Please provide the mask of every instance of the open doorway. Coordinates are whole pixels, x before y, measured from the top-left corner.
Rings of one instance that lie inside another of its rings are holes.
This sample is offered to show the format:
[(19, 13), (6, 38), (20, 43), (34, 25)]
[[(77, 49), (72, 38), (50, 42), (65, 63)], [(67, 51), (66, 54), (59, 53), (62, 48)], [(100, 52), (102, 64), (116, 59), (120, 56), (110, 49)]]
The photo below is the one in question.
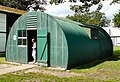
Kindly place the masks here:
[[(28, 45), (28, 62), (32, 62), (33, 61), (33, 57), (32, 57), (32, 46), (33, 46), (33, 43), (32, 43), (32, 38), (35, 38), (36, 43), (37, 43), (37, 30), (27, 30), (27, 38), (28, 40), (27, 41), (28, 41), (28, 44), (27, 45)], [(37, 51), (36, 51), (36, 57), (37, 57)], [(37, 47), (37, 44), (36, 44)], [(36, 50), (37, 50), (37, 49)], [(37, 59), (37, 58), (36, 59)]]

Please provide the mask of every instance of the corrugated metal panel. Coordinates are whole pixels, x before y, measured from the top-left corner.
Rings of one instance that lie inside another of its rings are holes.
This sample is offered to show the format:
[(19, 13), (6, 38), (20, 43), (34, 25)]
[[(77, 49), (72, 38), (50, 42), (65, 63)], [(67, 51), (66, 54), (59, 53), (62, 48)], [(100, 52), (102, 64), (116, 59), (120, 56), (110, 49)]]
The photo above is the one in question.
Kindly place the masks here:
[[(102, 31), (102, 34), (104, 35), (99, 34), (100, 31), (101, 32), (100, 28), (101, 30), (102, 28), (94, 26), (90, 26), (84, 25), (88, 27), (86, 28), (90, 28), (91, 31), (89, 31), (90, 33), (86, 33), (88, 32), (83, 29), (87, 27), (80, 27), (79, 24), (68, 22), (67, 20), (57, 19), (56, 17), (55, 21), (56, 20), (59, 25), (60, 25), (63, 30), (65, 34), (68, 46), (68, 54), (69, 52), (68, 59), (68, 64), (67, 68), (70, 68), (78, 65), (87, 63), (91, 61), (96, 60), (98, 59), (107, 57), (112, 55), (112, 45), (109, 35), (108, 35), (104, 32)], [(106, 46), (104, 50), (101, 45), (106, 45), (107, 45), (107, 48)], [(96, 32), (98, 33), (98, 34), (98, 38), (96, 38), (95, 39)], [(106, 54), (108, 53), (108, 50), (111, 55), (104, 55)], [(100, 37), (99, 36), (103, 38), (105, 38), (103, 39), (99, 38)], [(99, 30), (98, 32), (96, 31), (93, 30)], [(90, 35), (88, 34), (91, 34), (91, 38), (90, 39)], [(101, 44), (101, 40), (102, 40), (102, 44)], [(105, 56), (103, 57), (101, 56), (103, 55)], [(109, 45), (109, 49), (108, 47)], [(106, 38), (106, 41), (105, 39)], [(105, 41), (107, 42), (104, 42)]]
[(101, 51), (102, 55), (101, 57), (104, 58), (112, 55), (113, 53), (113, 46), (112, 41), (110, 37), (105, 30), (101, 29), (98, 29), (101, 31), (99, 33), (101, 46), (101, 49), (102, 53)]
[(20, 63), (28, 63), (27, 51), (27, 47), (18, 47), (18, 58), (17, 62)]

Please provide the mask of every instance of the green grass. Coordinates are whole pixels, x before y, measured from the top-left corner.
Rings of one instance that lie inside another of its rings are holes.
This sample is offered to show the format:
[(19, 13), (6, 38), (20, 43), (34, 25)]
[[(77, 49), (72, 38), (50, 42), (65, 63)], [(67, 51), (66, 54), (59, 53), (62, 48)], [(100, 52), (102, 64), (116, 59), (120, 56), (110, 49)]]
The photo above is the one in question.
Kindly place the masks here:
[[(92, 63), (87, 64), (76, 67), (70, 70), (70, 72), (75, 72), (73, 73), (81, 74), (81, 76), (68, 77), (67, 79), (67, 77), (63, 78), (64, 77), (58, 77), (50, 75), (39, 73), (35, 73), (33, 72), (29, 73), (25, 73), (25, 70), (14, 73), (2, 75), (0, 77), (0, 82), (120, 82), (120, 47), (114, 47), (114, 51), (113, 56), (109, 57), (105, 59), (100, 60), (92, 62)], [(0, 60), (4, 61), (4, 58), (1, 58)], [(40, 68), (42, 71), (42, 69), (46, 70), (44, 68)]]
[(41, 74), (43, 73), (32, 73), (34, 72), (28, 73), (24, 73), (24, 71), (20, 71), (18, 72), (9, 74), (1, 75), (0, 78), (0, 82), (100, 82), (100, 80), (99, 79), (91, 78), (88, 77), (88, 78), (82, 76), (76, 77), (62, 78), (56, 77), (56, 76)]
[(0, 53), (0, 64), (6, 64), (7, 62), (5, 60), (5, 53)]
[[(116, 81), (114, 82), (120, 81), (120, 47), (114, 47), (114, 51), (113, 56), (109, 57), (105, 59), (99, 60), (88, 64), (79, 66), (70, 70), (72, 72), (78, 73), (82, 73), (86, 75), (88, 77), (93, 77), (94, 78), (95, 77), (99, 79), (104, 80), (105, 78), (105, 81)], [(89, 76), (90, 75), (92, 76)]]
[(95, 71), (95, 69), (105, 68), (109, 69), (120, 70), (120, 47), (116, 46), (118, 47), (114, 47), (114, 51), (112, 56), (104, 59), (95, 61), (91, 63), (79, 66), (70, 70), (73, 72), (77, 72), (76, 73), (82, 72), (86, 72), (87, 73), (88, 72)]

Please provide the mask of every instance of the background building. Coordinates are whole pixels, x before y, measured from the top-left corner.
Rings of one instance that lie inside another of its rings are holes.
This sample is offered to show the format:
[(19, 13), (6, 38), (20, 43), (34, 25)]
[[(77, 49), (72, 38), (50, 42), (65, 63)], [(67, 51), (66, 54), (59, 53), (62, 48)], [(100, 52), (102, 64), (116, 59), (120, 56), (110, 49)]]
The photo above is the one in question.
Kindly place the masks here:
[(114, 46), (120, 46), (120, 28), (115, 27), (117, 28), (109, 27), (103, 27), (103, 28), (110, 36), (112, 40)]
[(0, 6), (0, 52), (5, 52), (5, 50), (6, 40), (9, 32), (13, 24), (17, 19), (18, 17), (27, 12), (20, 10), (7, 7), (3, 6)]

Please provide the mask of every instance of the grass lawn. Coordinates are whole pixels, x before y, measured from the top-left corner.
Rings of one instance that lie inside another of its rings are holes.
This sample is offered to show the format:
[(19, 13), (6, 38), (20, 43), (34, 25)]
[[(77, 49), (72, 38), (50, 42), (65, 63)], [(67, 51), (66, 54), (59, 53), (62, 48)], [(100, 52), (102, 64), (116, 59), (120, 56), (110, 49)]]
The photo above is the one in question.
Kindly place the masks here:
[(84, 73), (87, 77), (91, 77), (107, 81), (114, 82), (120, 82), (120, 47), (114, 47), (114, 49), (113, 56), (109, 57), (105, 59), (99, 60), (85, 65), (79, 66), (70, 70), (71, 72), (80, 73)]
[[(7, 74), (3, 75), (0, 75), (0, 82), (120, 82), (120, 47), (114, 47), (114, 52), (113, 56), (110, 57), (105, 59), (100, 60), (84, 65), (79, 66), (74, 68), (68, 71), (70, 72), (78, 74), (82, 74), (80, 76), (66, 77), (58, 77), (50, 75), (39, 73), (29, 72), (31, 73), (25, 73), (25, 70), (14, 73)], [(4, 62), (4, 57), (0, 58), (0, 63), (2, 59), (2, 62)], [(42, 68), (41, 68), (39, 69), (44, 69)]]
[(7, 62), (5, 60), (5, 53), (0, 53), (0, 64), (6, 64)]

